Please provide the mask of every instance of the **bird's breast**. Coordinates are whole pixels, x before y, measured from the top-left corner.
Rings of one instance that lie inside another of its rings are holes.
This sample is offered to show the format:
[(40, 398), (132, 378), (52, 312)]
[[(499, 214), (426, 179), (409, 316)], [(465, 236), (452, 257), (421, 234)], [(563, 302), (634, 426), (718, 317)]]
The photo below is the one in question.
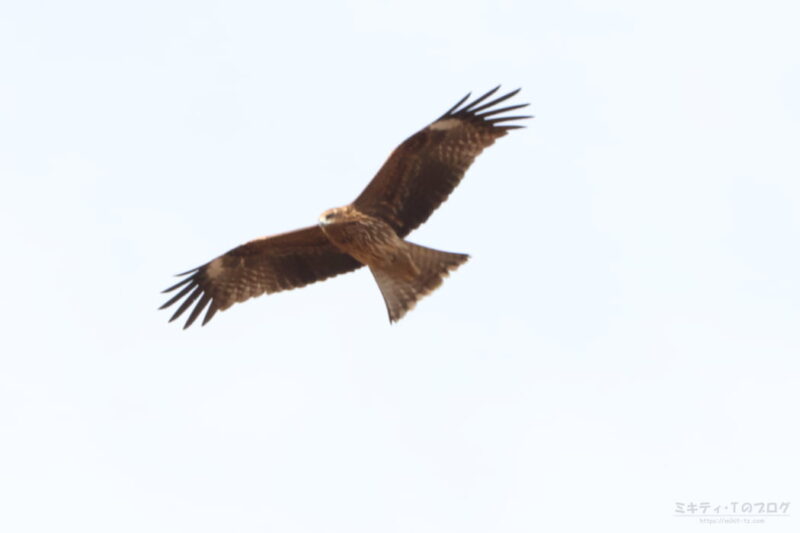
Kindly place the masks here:
[(323, 231), (331, 242), (338, 248), (366, 265), (373, 265), (382, 264), (393, 259), (403, 247), (403, 242), (388, 224), (379, 219), (366, 216), (361, 216), (350, 220), (343, 220), (322, 226)]

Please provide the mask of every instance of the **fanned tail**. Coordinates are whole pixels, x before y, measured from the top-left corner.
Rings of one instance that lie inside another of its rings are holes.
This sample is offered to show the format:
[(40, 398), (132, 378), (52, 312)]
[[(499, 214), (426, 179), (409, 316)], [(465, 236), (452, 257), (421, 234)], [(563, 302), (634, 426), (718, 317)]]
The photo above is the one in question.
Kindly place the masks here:
[(411, 275), (400, 275), (396, 272), (370, 266), (370, 269), (378, 285), (386, 304), (390, 322), (395, 322), (399, 320), (416, 305), (419, 300), (439, 287), (446, 276), (468, 260), (470, 256), (463, 254), (444, 252), (406, 242), (407, 250), (413, 263), (418, 271)]

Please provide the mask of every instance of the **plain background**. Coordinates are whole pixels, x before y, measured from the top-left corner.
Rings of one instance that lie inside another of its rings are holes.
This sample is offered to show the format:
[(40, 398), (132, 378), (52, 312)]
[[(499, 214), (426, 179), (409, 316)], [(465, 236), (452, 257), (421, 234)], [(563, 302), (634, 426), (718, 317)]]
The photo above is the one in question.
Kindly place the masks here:
[[(355, 532), (708, 531), (696, 518), (675, 518), (676, 503), (785, 502), (800, 506), (800, 386), (800, 214), (800, 37), (796, 2), (484, 1), (316, 2), (10, 1), (0, 7), (0, 237), (3, 243), (0, 378), (0, 530), (7, 532)], [(514, 101), (530, 103), (536, 118), (483, 153), (449, 201), (409, 240), (432, 247), (471, 254), (472, 259), (398, 324), (390, 327), (379, 291), (365, 270), (303, 289), (254, 300), (217, 315), (208, 326), (183, 331), (157, 308), (172, 277), (254, 237), (314, 224), (320, 211), (352, 201), (397, 144), (443, 112), (467, 92), (480, 93), (498, 84), (523, 90)], [(758, 531), (798, 531), (797, 517), (769, 517)]]

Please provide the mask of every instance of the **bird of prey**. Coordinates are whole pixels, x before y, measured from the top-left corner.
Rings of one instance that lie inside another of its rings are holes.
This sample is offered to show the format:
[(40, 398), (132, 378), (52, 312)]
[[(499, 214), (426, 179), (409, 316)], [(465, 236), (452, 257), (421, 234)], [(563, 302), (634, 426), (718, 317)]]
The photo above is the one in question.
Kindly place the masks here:
[(529, 104), (496, 107), (517, 94), (519, 89), (492, 99), (499, 86), (467, 104), (469, 93), (438, 119), (406, 140), (395, 149), (363, 192), (351, 204), (323, 211), (316, 225), (286, 233), (258, 238), (239, 246), (195, 269), (179, 274), (185, 278), (162, 292), (179, 291), (160, 308), (163, 309), (183, 300), (169, 321), (175, 320), (194, 304), (183, 328), (189, 327), (206, 308), (203, 326), (218, 312), (256, 296), (300, 287), (357, 269), (364, 265), (369, 267), (385, 300), (390, 322), (398, 321), (424, 296), (435, 290), (449, 273), (468, 260), (468, 255), (440, 251), (410, 243), (403, 238), (422, 224), (456, 187), (477, 155), (510, 130), (523, 127), (513, 122), (531, 116), (506, 114)]

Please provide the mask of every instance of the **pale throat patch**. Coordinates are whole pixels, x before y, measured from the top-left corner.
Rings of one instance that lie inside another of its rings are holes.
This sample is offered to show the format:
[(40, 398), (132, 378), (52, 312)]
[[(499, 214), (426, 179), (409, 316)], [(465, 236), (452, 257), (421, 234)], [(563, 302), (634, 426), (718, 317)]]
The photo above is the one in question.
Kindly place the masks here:
[(320, 225), (327, 225), (332, 224), (341, 220), (342, 216), (348, 212), (348, 205), (343, 207), (337, 207), (329, 209), (323, 212), (320, 216), (318, 220)]
[(451, 129), (457, 127), (461, 124), (460, 120), (453, 118), (449, 118), (432, 123), (429, 127), (432, 130), (446, 130)]
[[(333, 223), (335, 218), (337, 214), (335, 210), (331, 209), (324, 212), (320, 215), (318, 221), (320, 225), (327, 225)], [(331, 218), (327, 219), (328, 216), (331, 216)]]

